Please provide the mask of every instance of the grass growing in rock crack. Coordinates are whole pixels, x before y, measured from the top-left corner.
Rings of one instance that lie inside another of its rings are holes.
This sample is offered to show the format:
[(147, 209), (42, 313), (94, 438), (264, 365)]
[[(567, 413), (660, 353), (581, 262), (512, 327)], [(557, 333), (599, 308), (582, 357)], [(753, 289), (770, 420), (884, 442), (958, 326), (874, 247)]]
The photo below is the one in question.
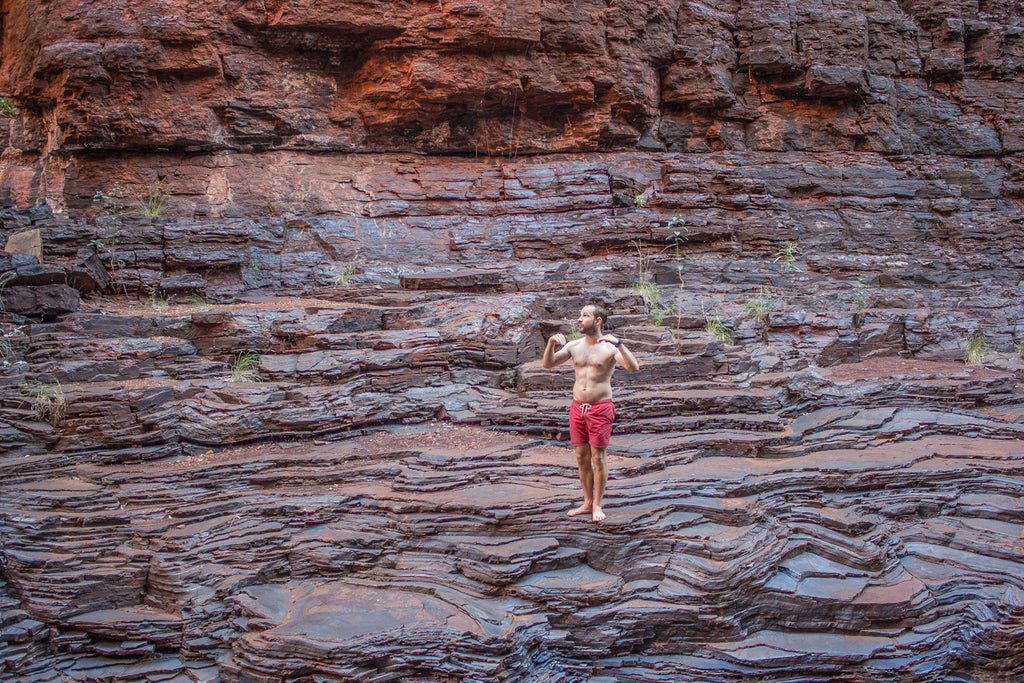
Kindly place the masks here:
[[(0, 335), (0, 365), (5, 366), (9, 365), (17, 360), (18, 351), (10, 338), (16, 336), (21, 333), (22, 327), (12, 326)], [(0, 285), (0, 291), (2, 291), (2, 285)]]
[(183, 299), (182, 303), (189, 305), (198, 306), (201, 312), (205, 312), (210, 310), (213, 308), (213, 304), (208, 301), (202, 294), (195, 293), (187, 296)]
[[(681, 247), (685, 239), (684, 233), (690, 231), (685, 226), (685, 219), (676, 215), (668, 223), (669, 228), (676, 228), (666, 239), (666, 245), (652, 253), (645, 251), (644, 245), (639, 240), (632, 243), (637, 252), (638, 260), (638, 272), (636, 281), (630, 286), (640, 297), (651, 316), (656, 327), (661, 326), (668, 317), (676, 315), (676, 326), (680, 328), (683, 311), (683, 275), (684, 263)], [(679, 301), (675, 303), (662, 304), (662, 289), (655, 283), (651, 268), (654, 256), (669, 250), (674, 250), (674, 263), (679, 282)]]
[(631, 287), (641, 298), (646, 308), (651, 312), (661, 297), (661, 292), (658, 286), (653, 281), (651, 270), (652, 257), (645, 251), (643, 245), (635, 241), (633, 245), (637, 252), (638, 258), (638, 265), (637, 280)]
[(655, 283), (647, 281), (641, 281), (633, 284), (633, 289), (639, 294), (643, 301), (645, 306), (650, 309), (660, 301), (661, 292), (659, 288)]
[(137, 191), (136, 204), (143, 216), (148, 217), (158, 217), (161, 213), (168, 194), (163, 188), (162, 183), (158, 182), (155, 186), (147, 188), (141, 188)]
[(150, 304), (153, 309), (157, 311), (167, 311), (170, 307), (170, 298), (155, 287), (149, 287)]
[(5, 310), (3, 305), (4, 291), (6, 285), (17, 277), (16, 272), (12, 270), (13, 271), (8, 271), (0, 275), (0, 310)]
[(770, 316), (775, 304), (775, 296), (768, 287), (762, 286), (759, 290), (757, 296), (750, 298), (744, 303), (748, 319), (754, 321), (760, 331), (763, 344), (768, 344), (768, 333)]
[(800, 268), (796, 265), (796, 261), (801, 251), (798, 242), (788, 240), (783, 242), (774, 256), (773, 263), (781, 262), (783, 272), (800, 272)]
[(852, 297), (852, 301), (855, 313), (859, 314), (863, 314), (870, 299), (870, 292), (862, 278), (858, 277), (857, 282), (854, 286), (854, 292)]
[(766, 287), (762, 286), (757, 295), (746, 300), (745, 307), (748, 318), (755, 322), (761, 328), (767, 327), (770, 315), (774, 307), (775, 299), (774, 294)]
[(56, 426), (65, 417), (67, 410), (67, 403), (65, 395), (59, 381), (52, 385), (48, 385), (37, 381), (28, 381), (22, 392), (33, 400), (33, 411), (37, 418)]
[(987, 342), (984, 334), (980, 331), (968, 335), (964, 345), (963, 358), (966, 364), (971, 365), (980, 365), (984, 360), (988, 352)]
[(702, 311), (705, 318), (705, 330), (710, 333), (718, 340), (729, 345), (735, 345), (735, 338), (731, 329), (725, 325), (716, 309)]
[(631, 244), (637, 250), (638, 260), (638, 280), (641, 282), (650, 280), (650, 270), (652, 258), (644, 249), (643, 243), (635, 241)]
[(229, 364), (232, 380), (236, 382), (260, 382), (259, 369), (261, 357), (257, 351), (241, 351)]
[(518, 371), (516, 367), (510, 367), (505, 368), (502, 374), (502, 378), (500, 384), (501, 387), (511, 391), (517, 391), (518, 387)]
[(105, 214), (119, 221), (121, 216), (131, 206), (143, 216), (148, 217), (156, 217), (160, 216), (167, 198), (168, 194), (159, 180), (154, 186), (143, 186), (135, 184), (124, 185), (119, 181), (115, 181), (108, 191), (97, 190), (92, 199), (102, 210)]
[(1015, 350), (1018, 356), (1022, 360), (1024, 360), (1024, 342), (1020, 343), (1016, 343)]

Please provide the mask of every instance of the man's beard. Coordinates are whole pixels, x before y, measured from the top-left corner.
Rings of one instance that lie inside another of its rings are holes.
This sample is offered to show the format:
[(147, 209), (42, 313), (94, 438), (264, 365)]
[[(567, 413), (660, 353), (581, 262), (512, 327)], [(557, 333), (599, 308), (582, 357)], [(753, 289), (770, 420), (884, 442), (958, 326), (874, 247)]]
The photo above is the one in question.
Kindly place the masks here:
[(580, 328), (581, 333), (587, 336), (594, 334), (597, 332), (596, 324), (592, 323), (588, 326)]

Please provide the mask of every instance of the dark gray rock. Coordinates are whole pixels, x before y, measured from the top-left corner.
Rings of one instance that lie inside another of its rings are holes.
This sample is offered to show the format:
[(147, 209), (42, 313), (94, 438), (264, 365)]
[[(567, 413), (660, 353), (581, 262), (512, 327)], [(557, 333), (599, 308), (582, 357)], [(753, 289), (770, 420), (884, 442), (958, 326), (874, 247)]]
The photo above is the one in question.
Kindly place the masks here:
[[(65, 284), (49, 284), (36, 286), (11, 286), (5, 287), (0, 295), (0, 304), (6, 312), (35, 317), (50, 317), (68, 313), (77, 310), (80, 305), (80, 297), (77, 290)], [(63, 279), (63, 270), (60, 277)]]

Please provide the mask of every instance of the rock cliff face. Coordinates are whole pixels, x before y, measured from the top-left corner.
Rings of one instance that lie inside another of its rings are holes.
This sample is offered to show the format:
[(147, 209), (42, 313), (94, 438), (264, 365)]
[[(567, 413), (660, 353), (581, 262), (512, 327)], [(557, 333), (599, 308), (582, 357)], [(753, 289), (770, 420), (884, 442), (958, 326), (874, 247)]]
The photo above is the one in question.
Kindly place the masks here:
[[(753, 153), (858, 151), (893, 156), (916, 155), (998, 159), (1012, 184), (1007, 195), (1016, 197), (1021, 165), (1024, 49), (1019, 6), (1011, 0), (946, 2), (719, 2), (567, 0), (365, 1), (235, 0), (217, 3), (52, 0), (44, 3), (4, 0), (0, 89), (19, 109), (10, 125), (0, 187), (20, 204), (46, 201), (55, 208), (76, 209), (114, 179), (95, 162), (110, 159), (124, 178), (147, 183), (161, 179), (192, 203), (209, 204), (212, 196), (250, 191), (217, 175), (234, 153), (286, 150), (287, 168), (264, 169), (263, 179), (300, 171), (309, 154), (403, 152), (482, 157), (645, 149), (698, 154), (719, 151)], [(167, 162), (156, 168), (146, 151)]]
[[(3, 680), (384, 681), (1017, 681), (1024, 669), (1024, 233), (1021, 209), (1024, 34), (1018, 2), (414, 2), (1, 0), (0, 92), (16, 109), (0, 122), (0, 239), (38, 229), (41, 256), (0, 252), (0, 675)], [(640, 372), (615, 374), (617, 421), (605, 523), (565, 517), (580, 498), (565, 416), (573, 371), (537, 366), (543, 343), (595, 297), (612, 306), (614, 330), (640, 357)]]

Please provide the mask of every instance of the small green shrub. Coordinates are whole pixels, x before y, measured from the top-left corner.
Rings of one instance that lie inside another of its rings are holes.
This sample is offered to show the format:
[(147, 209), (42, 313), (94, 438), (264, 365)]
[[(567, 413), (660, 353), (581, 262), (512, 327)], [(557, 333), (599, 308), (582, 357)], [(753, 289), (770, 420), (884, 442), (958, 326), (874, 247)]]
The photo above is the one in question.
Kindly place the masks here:
[(674, 251), (674, 265), (681, 288), (683, 284), (684, 256), (682, 251), (682, 247), (684, 243), (684, 233), (690, 232), (685, 226), (685, 219), (679, 216), (675, 216), (668, 223), (669, 228), (677, 227), (682, 229), (674, 229), (671, 234), (666, 237), (666, 246), (661, 250), (664, 251), (671, 249)]
[(1015, 351), (1018, 356), (1021, 360), (1024, 360), (1024, 342), (1015, 344)]
[(340, 287), (347, 287), (350, 283), (352, 277), (355, 271), (355, 264), (351, 263), (345, 263), (339, 265), (335, 270), (332, 280), (332, 285)]
[(964, 345), (963, 359), (969, 365), (980, 365), (984, 360), (988, 352), (987, 342), (983, 333), (979, 331), (968, 335)]
[(232, 381), (239, 382), (256, 382), (260, 381), (259, 372), (259, 368), (261, 357), (258, 352), (249, 350), (241, 352), (233, 359), (229, 365)]
[(17, 116), (17, 108), (12, 104), (8, 98), (4, 97), (0, 97), (0, 117), (9, 118), (13, 118)]
[(773, 263), (781, 262), (783, 272), (800, 272), (799, 267), (795, 263), (801, 252), (798, 242), (790, 241), (787, 240), (782, 243), (779, 249), (774, 256)]
[(23, 390), (24, 394), (33, 400), (33, 411), (37, 418), (56, 426), (66, 416), (67, 408), (67, 401), (59, 381), (52, 385), (48, 385), (37, 381), (29, 381)]
[(112, 187), (107, 191), (97, 190), (94, 195), (93, 200), (107, 216), (118, 218), (125, 210), (131, 197), (131, 191), (119, 181), (115, 181)]
[(651, 309), (651, 313), (655, 327), (659, 327), (663, 324), (664, 320), (675, 313), (675, 308), (674, 304), (670, 303), (667, 306), (659, 304), (655, 304)]
[(582, 338), (583, 335), (576, 323), (571, 323), (569, 331), (565, 336), (567, 342)]
[(648, 202), (646, 197), (642, 194), (636, 194), (633, 199), (634, 206), (637, 208), (645, 208)]
[(518, 380), (518, 372), (516, 367), (506, 367), (502, 374), (501, 387), (513, 391), (517, 390)]
[(858, 277), (857, 282), (854, 286), (854, 291), (852, 299), (854, 310), (857, 314), (863, 314), (870, 300), (870, 292), (867, 286), (864, 282), (862, 278)]

